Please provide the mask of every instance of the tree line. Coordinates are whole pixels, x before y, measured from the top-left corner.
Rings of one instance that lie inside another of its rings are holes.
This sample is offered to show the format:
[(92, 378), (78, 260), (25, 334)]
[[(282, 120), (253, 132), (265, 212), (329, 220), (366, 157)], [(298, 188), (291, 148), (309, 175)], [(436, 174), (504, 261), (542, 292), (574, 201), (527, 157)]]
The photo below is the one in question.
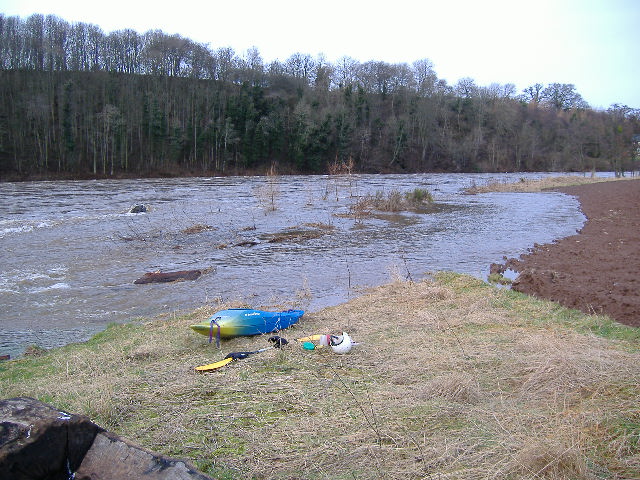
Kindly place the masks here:
[(255, 46), (240, 56), (229, 47), (215, 48), (157, 30), (141, 34), (129, 29), (105, 34), (98, 26), (82, 23), (71, 24), (55, 16), (33, 15), (25, 19), (0, 15), (0, 174), (6, 177), (51, 174), (73, 176), (209, 174), (262, 172), (275, 166), (280, 172), (323, 173), (347, 168), (359, 172), (506, 171), (631, 170), (634, 165), (633, 135), (640, 132), (640, 110), (614, 104), (606, 111), (591, 109), (572, 84), (535, 84), (518, 93), (513, 84), (480, 86), (471, 78), (462, 78), (454, 86), (439, 78), (428, 58), (396, 65), (378, 61), (361, 62), (346, 56), (333, 63), (320, 56), (296, 53), (284, 61), (265, 62)]

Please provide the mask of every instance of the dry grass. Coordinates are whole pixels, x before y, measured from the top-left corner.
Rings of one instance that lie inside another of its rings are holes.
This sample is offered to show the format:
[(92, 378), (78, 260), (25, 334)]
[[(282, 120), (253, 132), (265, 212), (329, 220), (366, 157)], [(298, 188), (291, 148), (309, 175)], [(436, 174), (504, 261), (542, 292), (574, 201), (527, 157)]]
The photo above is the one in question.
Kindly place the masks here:
[(201, 233), (205, 231), (209, 231), (214, 229), (214, 227), (208, 225), (200, 224), (196, 224), (194, 225), (189, 227), (182, 230), (182, 233), (187, 234), (194, 234)]
[(277, 171), (277, 165), (272, 164), (266, 174), (264, 184), (256, 187), (254, 192), (259, 204), (263, 209), (266, 214), (278, 210), (278, 199), (281, 195), (280, 182), (280, 177)]
[[(348, 331), (360, 344), (349, 355), (338, 356), (325, 349), (306, 351), (294, 345), (284, 351), (272, 350), (249, 357), (210, 375), (195, 374), (193, 367), (222, 357), (229, 351), (254, 350), (267, 345), (266, 338), (238, 338), (224, 342), (221, 351), (187, 328), (189, 324), (203, 319), (225, 305), (206, 307), (186, 316), (169, 316), (136, 324), (113, 326), (87, 343), (48, 352), (41, 356), (1, 364), (0, 391), (3, 397), (30, 395), (74, 412), (87, 414), (100, 424), (144, 446), (166, 454), (188, 458), (202, 470), (218, 478), (292, 479), (389, 478), (487, 479), (500, 478), (562, 479), (637, 478), (640, 474), (639, 436), (640, 432), (640, 336), (638, 330), (614, 324), (604, 317), (588, 316), (508, 290), (496, 289), (468, 276), (437, 274), (435, 280), (415, 283), (398, 281), (368, 291), (347, 303), (304, 316), (300, 324), (281, 334), (289, 339), (315, 333)], [(591, 332), (607, 330), (607, 338)]]
[(492, 182), (485, 185), (475, 185), (465, 190), (466, 194), (473, 194), (495, 192), (539, 192), (546, 189), (556, 188), (568, 186), (579, 185), (608, 181), (615, 181), (627, 179), (625, 177), (611, 178), (576, 176), (569, 176), (549, 177), (536, 180), (528, 180), (523, 178), (518, 182), (509, 183), (505, 182)]

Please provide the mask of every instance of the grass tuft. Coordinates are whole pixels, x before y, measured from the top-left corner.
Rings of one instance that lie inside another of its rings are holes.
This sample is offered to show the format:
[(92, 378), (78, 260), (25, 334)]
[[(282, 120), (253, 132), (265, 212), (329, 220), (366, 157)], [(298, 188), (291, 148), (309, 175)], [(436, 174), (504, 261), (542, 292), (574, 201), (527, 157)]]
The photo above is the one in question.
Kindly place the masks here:
[(419, 211), (429, 206), (433, 203), (433, 198), (431, 194), (427, 189), (417, 188), (412, 191), (403, 193), (396, 189), (387, 192), (383, 191), (378, 191), (373, 195), (366, 195), (358, 199), (350, 208), (350, 215), (358, 218), (371, 215), (375, 212), (392, 213), (396, 213), (404, 211)]

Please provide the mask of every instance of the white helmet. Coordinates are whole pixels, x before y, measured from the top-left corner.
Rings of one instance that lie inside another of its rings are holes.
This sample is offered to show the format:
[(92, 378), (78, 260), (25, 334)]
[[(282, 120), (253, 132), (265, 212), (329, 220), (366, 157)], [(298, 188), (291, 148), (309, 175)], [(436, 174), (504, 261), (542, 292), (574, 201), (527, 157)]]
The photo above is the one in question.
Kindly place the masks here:
[(339, 354), (344, 354), (348, 353), (351, 349), (353, 344), (351, 337), (346, 333), (348, 332), (343, 332), (342, 336), (331, 336), (331, 340), (330, 344), (332, 349), (334, 353)]

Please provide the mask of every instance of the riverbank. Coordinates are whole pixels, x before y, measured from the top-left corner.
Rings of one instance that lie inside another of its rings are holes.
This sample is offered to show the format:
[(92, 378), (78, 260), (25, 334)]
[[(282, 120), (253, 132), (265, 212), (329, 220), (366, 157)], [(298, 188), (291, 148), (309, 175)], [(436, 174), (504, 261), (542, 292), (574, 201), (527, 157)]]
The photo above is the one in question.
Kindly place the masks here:
[[(387, 283), (391, 272), (400, 271), (419, 279), (429, 270), (449, 270), (483, 278), (489, 264), (507, 255), (521, 254), (535, 242), (544, 243), (571, 234), (584, 223), (576, 201), (560, 195), (490, 195), (483, 198), (460, 194), (471, 183), (548, 177), (552, 174), (432, 175), (367, 175), (312, 177), (279, 177), (274, 183), (263, 177), (63, 182), (0, 185), (0, 195), (14, 200), (0, 205), (0, 249), (5, 252), (0, 279), (0, 354), (20, 355), (30, 344), (49, 348), (87, 339), (111, 322), (125, 322), (137, 317), (150, 317), (169, 311), (187, 312), (214, 299), (245, 299), (253, 305), (297, 304), (310, 312), (347, 300), (353, 288)], [(439, 213), (367, 213), (355, 209), (359, 199), (375, 196), (381, 191), (411, 193), (429, 189)], [(140, 285), (133, 283), (147, 272), (170, 272), (188, 270), (209, 271), (196, 281)], [(137, 203), (150, 207), (147, 213), (134, 215), (126, 213)]]
[(512, 288), (518, 291), (538, 296), (587, 313), (607, 314), (623, 324), (640, 327), (640, 249), (640, 179), (631, 179), (556, 188), (553, 190), (576, 196), (587, 219), (586, 223), (577, 235), (570, 236), (548, 245), (537, 245), (531, 253), (508, 261), (506, 265), (520, 274)]
[(640, 395), (640, 332), (602, 316), (585, 314), (506, 289), (498, 289), (470, 276), (442, 273), (421, 282), (397, 281), (365, 292), (343, 304), (305, 315), (298, 325), (279, 334), (290, 340), (310, 334), (348, 331), (359, 344), (348, 355), (337, 355), (326, 349), (307, 351), (294, 344), (283, 350), (270, 350), (238, 361), (213, 374), (197, 374), (193, 367), (223, 358), (230, 351), (254, 351), (269, 344), (264, 337), (245, 337), (224, 341), (220, 350), (187, 326), (207, 318), (218, 309), (236, 304), (208, 306), (183, 317), (172, 315), (111, 327), (87, 342), (0, 364), (0, 397), (32, 396), (73, 413), (85, 414), (101, 426), (159, 453), (187, 459), (216, 479), (315, 478), (486, 478), (635, 478), (639, 475), (637, 399)]

